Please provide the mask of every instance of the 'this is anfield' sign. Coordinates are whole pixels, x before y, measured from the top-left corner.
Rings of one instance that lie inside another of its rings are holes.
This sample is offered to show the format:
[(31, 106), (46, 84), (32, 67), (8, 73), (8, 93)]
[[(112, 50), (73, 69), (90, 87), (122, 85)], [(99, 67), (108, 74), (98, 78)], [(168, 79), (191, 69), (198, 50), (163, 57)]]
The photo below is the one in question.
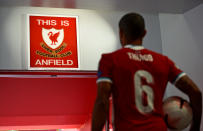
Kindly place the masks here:
[(79, 69), (78, 38), (78, 31), (77, 33), (78, 25), (77, 27), (78, 21), (78, 17), (76, 16), (55, 16), (31, 15), (32, 14), (28, 15), (29, 35), (29, 59), (28, 68), (31, 69), (69, 69), (73, 70), (75, 69)]

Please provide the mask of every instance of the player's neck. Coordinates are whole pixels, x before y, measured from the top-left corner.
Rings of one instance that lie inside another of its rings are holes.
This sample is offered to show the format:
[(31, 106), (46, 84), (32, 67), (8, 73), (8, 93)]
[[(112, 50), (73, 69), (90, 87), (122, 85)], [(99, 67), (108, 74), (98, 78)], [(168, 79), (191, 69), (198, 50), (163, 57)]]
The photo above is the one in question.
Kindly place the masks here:
[(128, 45), (141, 46), (142, 46), (142, 39), (136, 39), (138, 40), (134, 40), (134, 41), (129, 43)]

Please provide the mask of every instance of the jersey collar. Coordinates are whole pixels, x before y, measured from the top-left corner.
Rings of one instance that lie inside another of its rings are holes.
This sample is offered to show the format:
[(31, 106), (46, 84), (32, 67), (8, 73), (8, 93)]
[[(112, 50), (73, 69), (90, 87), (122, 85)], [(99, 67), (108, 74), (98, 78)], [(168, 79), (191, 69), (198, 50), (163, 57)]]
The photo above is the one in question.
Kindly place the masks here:
[(141, 50), (145, 48), (141, 45), (133, 45), (127, 44), (129, 45), (125, 45), (124, 48), (128, 48), (136, 50)]

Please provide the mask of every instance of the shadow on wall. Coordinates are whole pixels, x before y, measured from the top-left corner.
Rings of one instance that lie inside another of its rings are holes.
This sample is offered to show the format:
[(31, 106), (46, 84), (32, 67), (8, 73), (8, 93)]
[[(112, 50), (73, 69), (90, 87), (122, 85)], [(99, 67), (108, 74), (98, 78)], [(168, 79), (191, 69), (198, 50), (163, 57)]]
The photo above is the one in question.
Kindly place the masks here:
[(196, 43), (198, 43), (195, 45), (199, 47), (197, 48), (201, 50), (198, 51), (202, 52), (203, 46), (202, 42), (203, 40), (202, 33), (203, 35), (203, 27), (202, 29), (203, 23), (203, 4), (201, 4), (201, 5), (189, 11), (184, 14), (184, 17), (186, 21), (186, 24), (189, 26), (187, 26), (192, 33), (193, 35), (193, 37)]
[[(0, 7), (0, 15), (1, 19), (0, 24), (0, 39), (1, 43), (0, 52), (0, 64), (1, 69), (11, 69), (13, 68), (20, 69), (21, 65), (21, 56), (22, 55), (19, 51), (18, 53), (17, 50), (21, 50), (22, 46), (16, 43), (21, 43), (21, 40), (18, 38), (21, 38), (22, 34), (23, 33), (19, 33), (18, 30), (21, 30), (22, 24), (21, 26), (21, 21), (18, 20), (21, 19), (19, 15), (17, 15), (15, 11), (9, 8)], [(16, 63), (18, 64), (15, 64)]]
[(203, 62), (202, 58), (203, 54), (202, 50), (203, 48), (203, 43), (202, 45), (203, 39), (202, 35), (203, 33), (203, 4), (202, 4), (197, 7), (189, 11), (184, 14), (185, 24), (186, 24), (189, 31), (192, 36), (191, 37), (194, 42), (193, 43), (189, 43), (189, 46), (194, 47), (195, 50), (191, 50), (191, 47), (190, 50), (191, 52), (195, 52), (196, 53), (192, 53), (190, 57), (193, 56), (191, 62), (192, 60), (192, 65), (190, 66), (194, 66), (191, 70), (193, 69), (195, 71), (191, 74), (193, 75), (192, 77), (197, 81), (199, 88), (201, 88), (203, 92), (203, 84), (202, 77), (203, 69), (202, 71)]
[(147, 33), (144, 39), (143, 43), (144, 47), (157, 52), (162, 53), (162, 43), (161, 38), (160, 25), (159, 20), (158, 13), (153, 13), (149, 14), (143, 13), (135, 10), (131, 10), (129, 11), (110, 11), (105, 13), (101, 12), (98, 11), (98, 12), (106, 22), (110, 23), (109, 24), (112, 28), (114, 32), (115, 35), (116, 33), (116, 42), (117, 42), (115, 50), (116, 49), (121, 48), (119, 37), (119, 28), (118, 24), (120, 20), (125, 14), (133, 12), (136, 12), (140, 14), (144, 17), (146, 26)]

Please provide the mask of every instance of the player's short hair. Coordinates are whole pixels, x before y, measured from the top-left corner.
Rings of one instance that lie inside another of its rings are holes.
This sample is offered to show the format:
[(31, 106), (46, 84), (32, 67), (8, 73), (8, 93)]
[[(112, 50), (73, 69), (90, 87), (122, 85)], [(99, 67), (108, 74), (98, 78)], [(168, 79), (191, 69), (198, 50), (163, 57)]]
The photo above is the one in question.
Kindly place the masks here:
[(130, 42), (139, 38), (143, 37), (145, 30), (145, 24), (144, 19), (140, 14), (134, 13), (129, 13), (125, 15), (121, 18), (121, 19), (119, 23), (119, 27), (121, 31), (122, 30), (125, 35)]

